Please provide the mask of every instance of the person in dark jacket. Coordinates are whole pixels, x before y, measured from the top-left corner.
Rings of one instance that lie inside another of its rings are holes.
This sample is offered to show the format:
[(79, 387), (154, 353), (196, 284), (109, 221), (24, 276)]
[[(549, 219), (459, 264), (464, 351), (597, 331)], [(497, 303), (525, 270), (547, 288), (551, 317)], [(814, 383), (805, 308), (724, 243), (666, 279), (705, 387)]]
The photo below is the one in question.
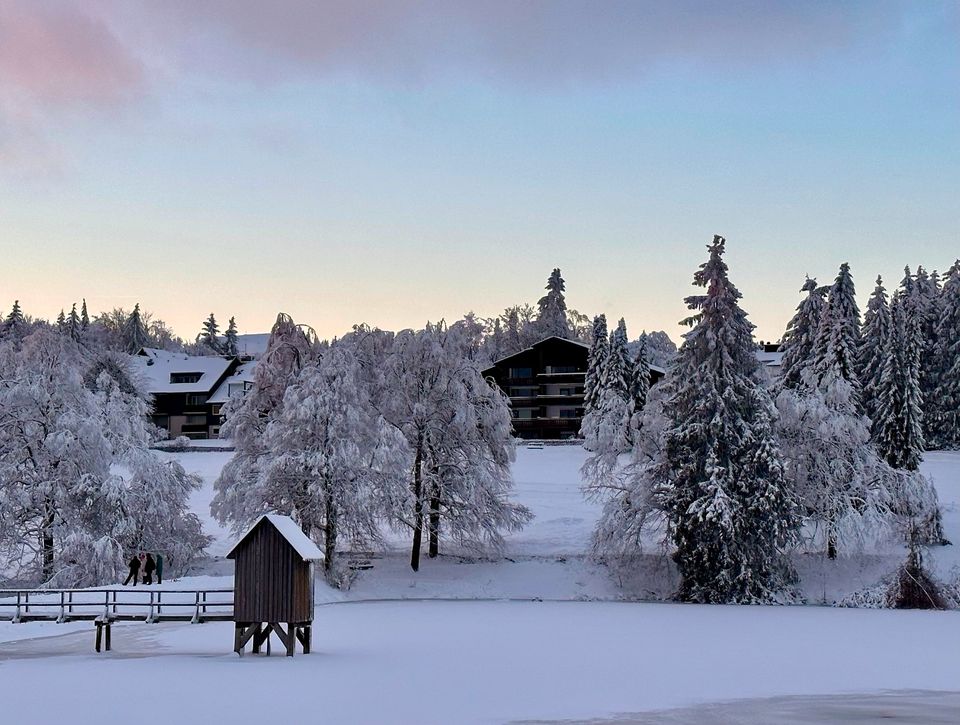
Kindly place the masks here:
[(162, 585), (163, 565), (163, 556), (158, 553), (155, 558), (156, 562), (156, 567), (157, 583)]
[(128, 563), (129, 569), (128, 577), (124, 580), (123, 585), (125, 586), (132, 581), (134, 587), (137, 585), (139, 576), (139, 571), (141, 567), (139, 556), (134, 555)]
[(143, 584), (153, 584), (153, 574), (156, 569), (156, 563), (151, 553), (147, 553), (145, 563), (143, 579)]

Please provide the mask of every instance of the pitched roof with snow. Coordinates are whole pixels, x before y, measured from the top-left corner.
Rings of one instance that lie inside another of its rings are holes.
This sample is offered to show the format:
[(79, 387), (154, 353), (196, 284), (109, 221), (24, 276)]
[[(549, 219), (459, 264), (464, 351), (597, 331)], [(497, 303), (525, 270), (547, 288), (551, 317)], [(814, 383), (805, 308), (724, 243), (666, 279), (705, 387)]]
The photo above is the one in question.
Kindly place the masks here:
[(304, 561), (320, 561), (324, 560), (324, 555), (317, 546), (300, 528), (293, 519), (287, 516), (275, 514), (266, 514), (257, 519), (226, 554), (226, 558), (234, 558), (236, 551), (247, 538), (264, 520), (273, 526)]
[(241, 356), (247, 356), (258, 357), (265, 352), (270, 338), (270, 332), (265, 333), (253, 333), (241, 334), (237, 336), (237, 345), (238, 351)]
[[(132, 357), (133, 363), (147, 384), (147, 392), (155, 394), (160, 393), (198, 393), (211, 391), (233, 362), (232, 358), (212, 356), (194, 356), (150, 348), (143, 348), (140, 354)], [(201, 374), (195, 382), (178, 383), (171, 382), (171, 374), (191, 374)]]
[(566, 343), (572, 344), (589, 350), (590, 346), (577, 340), (574, 340), (557, 336), (549, 336), (536, 342), (525, 348), (494, 361), (493, 364), (495, 366), (516, 356), (526, 353), (551, 340), (557, 340)]
[(209, 403), (219, 404), (226, 403), (229, 399), (231, 394), (230, 390), (231, 386), (247, 386), (253, 384), (256, 365), (257, 361), (248, 361), (240, 365), (230, 376), (226, 377), (216, 389), (208, 400)]
[(781, 367), (784, 353), (779, 351), (775, 352), (757, 351), (755, 354), (756, 359), (763, 365), (770, 367)]

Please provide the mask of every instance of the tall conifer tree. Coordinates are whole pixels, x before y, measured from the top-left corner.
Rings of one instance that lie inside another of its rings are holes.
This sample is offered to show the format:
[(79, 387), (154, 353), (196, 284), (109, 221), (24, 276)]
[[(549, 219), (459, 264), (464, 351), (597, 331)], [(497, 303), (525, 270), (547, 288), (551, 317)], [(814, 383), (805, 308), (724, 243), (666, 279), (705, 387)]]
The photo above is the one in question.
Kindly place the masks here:
[(567, 309), (564, 296), (565, 284), (559, 268), (555, 268), (548, 279), (546, 287), (547, 293), (538, 302), (538, 311), (537, 325), (539, 334), (544, 338), (554, 336), (568, 339), (572, 336), (567, 317)]
[(710, 258), (693, 277), (695, 285), (706, 288), (706, 294), (687, 297), (687, 306), (696, 313), (686, 321), (690, 325), (673, 370), (675, 390), (664, 409), (671, 425), (665, 436), (667, 480), (658, 492), (676, 550), (674, 556), (682, 577), (678, 597), (685, 601), (728, 603), (764, 602), (780, 599), (794, 578), (784, 550), (793, 543), (800, 522), (784, 477), (782, 461), (771, 431), (773, 406), (761, 383), (751, 324), (739, 305), (740, 293), (728, 278), (723, 238), (717, 235), (709, 246)]
[(816, 278), (807, 277), (800, 291), (808, 293), (798, 306), (795, 314), (789, 323), (780, 348), (783, 353), (780, 382), (783, 387), (795, 388), (800, 385), (804, 371), (813, 361), (815, 344), (825, 307), (826, 289), (817, 286)]
[(858, 373), (862, 388), (861, 399), (864, 411), (871, 421), (875, 420), (879, 397), (880, 381), (886, 359), (891, 331), (890, 312), (887, 293), (880, 276), (877, 276), (875, 289), (868, 303), (864, 319), (861, 341), (858, 353)]

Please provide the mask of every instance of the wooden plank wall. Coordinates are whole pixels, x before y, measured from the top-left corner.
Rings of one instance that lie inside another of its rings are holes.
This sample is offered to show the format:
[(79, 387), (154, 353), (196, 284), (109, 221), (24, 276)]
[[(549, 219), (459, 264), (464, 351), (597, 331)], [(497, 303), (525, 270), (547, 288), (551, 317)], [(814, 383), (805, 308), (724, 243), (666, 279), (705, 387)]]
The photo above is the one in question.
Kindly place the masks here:
[(240, 622), (292, 622), (296, 623), (312, 621), (313, 613), (311, 608), (312, 592), (311, 568), (309, 562), (304, 562), (272, 524), (265, 520), (257, 526), (237, 549), (235, 559), (235, 591), (234, 620)]

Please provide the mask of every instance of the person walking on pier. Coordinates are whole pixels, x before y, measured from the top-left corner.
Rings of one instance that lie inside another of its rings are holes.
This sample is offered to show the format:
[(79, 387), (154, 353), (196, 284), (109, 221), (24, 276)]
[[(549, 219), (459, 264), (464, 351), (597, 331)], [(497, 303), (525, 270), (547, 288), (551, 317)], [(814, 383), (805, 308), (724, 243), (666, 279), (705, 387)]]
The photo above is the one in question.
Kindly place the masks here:
[(156, 563), (151, 553), (147, 553), (146, 558), (143, 578), (143, 582), (145, 585), (149, 585), (153, 583), (153, 574), (156, 569)]
[(133, 586), (137, 586), (141, 564), (139, 557), (140, 556), (134, 555), (128, 563), (129, 569), (129, 574), (122, 584), (125, 586), (132, 581)]
[(156, 567), (157, 583), (162, 585), (163, 565), (163, 555), (158, 553), (155, 557)]

